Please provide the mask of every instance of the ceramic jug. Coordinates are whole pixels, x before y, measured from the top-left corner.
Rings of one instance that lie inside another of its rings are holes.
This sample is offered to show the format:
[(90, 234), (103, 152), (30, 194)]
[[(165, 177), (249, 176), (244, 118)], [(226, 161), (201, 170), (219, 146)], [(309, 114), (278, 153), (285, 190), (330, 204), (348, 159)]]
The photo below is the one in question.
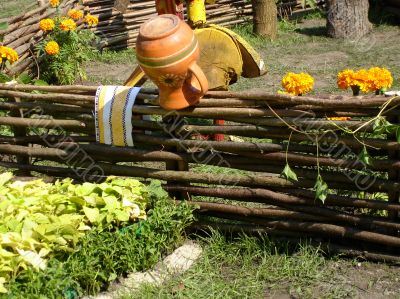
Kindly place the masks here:
[(171, 14), (166, 14), (152, 18), (144, 23), (140, 28), (136, 46), (137, 58), (139, 65), (147, 76), (156, 84), (159, 89), (160, 106), (168, 110), (179, 110), (198, 103), (199, 99), (208, 91), (208, 82), (206, 77), (201, 69), (196, 62), (199, 58), (200, 53), (197, 40), (191, 28), (183, 21), (176, 16)]

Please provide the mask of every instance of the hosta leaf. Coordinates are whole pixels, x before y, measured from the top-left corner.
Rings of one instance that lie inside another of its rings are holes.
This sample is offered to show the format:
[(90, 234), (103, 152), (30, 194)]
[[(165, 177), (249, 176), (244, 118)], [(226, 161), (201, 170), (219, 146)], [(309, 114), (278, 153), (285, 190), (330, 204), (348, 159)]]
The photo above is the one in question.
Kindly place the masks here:
[(128, 221), (129, 219), (129, 212), (127, 211), (119, 210), (115, 210), (114, 212), (116, 216), (116, 219), (119, 221)]
[(6, 281), (4, 277), (0, 277), (0, 293), (6, 293), (8, 292), (6, 288), (5, 289), (4, 284)]
[(88, 196), (93, 193), (94, 193), (97, 188), (98, 188), (96, 184), (89, 183), (85, 182), (87, 183), (83, 183), (81, 186), (77, 186), (75, 190), (75, 194), (82, 197), (83, 196)]
[(84, 196), (83, 198), (86, 204), (88, 204), (88, 205), (93, 207), (97, 206), (97, 202), (96, 199), (98, 196), (91, 195), (89, 196)]
[(46, 261), (38, 254), (32, 251), (26, 251), (22, 249), (18, 249), (17, 247), (17, 251), (20, 255), (22, 259), (31, 265), (36, 269), (38, 270), (38, 269), (42, 270), (46, 269)]
[(0, 175), (0, 187), (4, 186), (5, 184), (5, 183), (9, 182), (12, 178), (13, 177), (12, 173), (8, 172), (5, 173), (1, 174)]
[(129, 207), (129, 214), (132, 219), (135, 219), (139, 217), (141, 213), (141, 210), (139, 206), (135, 204), (133, 204), (133, 205)]
[(86, 226), (83, 222), (79, 225), (78, 230), (81, 231), (86, 231), (91, 230), (91, 227), (87, 225)]
[(93, 208), (83, 207), (83, 210), (86, 216), (91, 223), (96, 223), (98, 221), (100, 214), (99, 209), (95, 208)]
[[(0, 248), (0, 257), (2, 258), (7, 257), (11, 257), (16, 256), (16, 254), (7, 250), (6, 250), (2, 248)], [(4, 271), (2, 270), (0, 270), (0, 271)]]
[(116, 209), (120, 208), (121, 205), (117, 198), (118, 197), (112, 196), (103, 196), (103, 200), (105, 201), (106, 206), (105, 208), (110, 211), (112, 211)]

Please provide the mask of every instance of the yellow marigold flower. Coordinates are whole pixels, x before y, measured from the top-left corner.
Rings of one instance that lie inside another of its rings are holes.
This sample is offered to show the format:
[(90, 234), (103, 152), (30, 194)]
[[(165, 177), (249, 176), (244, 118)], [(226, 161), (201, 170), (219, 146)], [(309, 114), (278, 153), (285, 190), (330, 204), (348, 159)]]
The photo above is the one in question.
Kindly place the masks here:
[(78, 20), (82, 18), (83, 18), (84, 14), (83, 11), (74, 9), (72, 9), (68, 11), (67, 15), (74, 20)]
[(60, 25), (61, 30), (66, 31), (71, 31), (75, 30), (77, 26), (74, 20), (70, 19), (66, 19), (62, 21)]
[(371, 90), (376, 91), (382, 89), (390, 88), (391, 87), (393, 82), (393, 78), (391, 73), (388, 69), (384, 68), (374, 67), (368, 70), (369, 76), (370, 76), (371, 84), (370, 83)]
[(60, 1), (58, 0), (49, 0), (50, 5), (54, 8), (59, 6), (60, 5)]
[(47, 54), (53, 56), (58, 54), (60, 50), (58, 43), (54, 41), (51, 41), (47, 43), (45, 47), (45, 50)]
[(9, 47), (3, 46), (0, 45), (0, 63), (4, 62), (2, 61), (4, 60), (2, 59), (7, 60), (12, 64), (18, 60), (19, 59), (18, 54), (15, 50)]
[(353, 79), (354, 73), (354, 71), (349, 69), (347, 69), (340, 72), (338, 73), (337, 78), (337, 84), (340, 89), (348, 89), (351, 85)]
[(43, 31), (50, 31), (54, 29), (55, 25), (54, 21), (51, 19), (42, 19), (39, 23), (39, 28)]
[(304, 94), (313, 90), (314, 82), (314, 80), (312, 76), (306, 73), (302, 73), (298, 74), (290, 72), (283, 77), (282, 82), (282, 86), (286, 91), (288, 93), (292, 95), (300, 95)]
[(87, 14), (85, 18), (85, 22), (90, 26), (96, 26), (99, 22), (99, 21), (98, 17), (94, 16), (90, 14)]

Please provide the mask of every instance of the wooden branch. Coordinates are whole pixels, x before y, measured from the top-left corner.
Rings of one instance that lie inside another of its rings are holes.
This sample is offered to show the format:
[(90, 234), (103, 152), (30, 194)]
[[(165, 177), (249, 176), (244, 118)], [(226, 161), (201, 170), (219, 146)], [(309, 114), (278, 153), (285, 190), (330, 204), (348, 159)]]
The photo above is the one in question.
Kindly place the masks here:
[[(286, 194), (287, 196), (282, 197), (277, 193), (270, 190), (249, 188), (229, 188), (221, 189), (223, 188), (201, 187), (174, 186), (172, 187), (168, 187), (167, 191), (185, 191), (192, 195), (204, 196), (238, 200), (239, 201), (257, 202), (266, 203), (265, 198), (285, 198), (285, 203), (291, 205), (321, 205), (323, 204), (315, 200), (315, 193), (313, 197), (305, 197), (301, 189), (279, 189), (283, 192), (287, 191), (295, 195)], [(395, 211), (400, 211), (400, 204), (396, 204), (374, 200), (366, 200), (343, 197), (332, 195), (328, 195), (324, 205), (331, 206), (353, 207)], [(296, 196), (296, 191), (299, 191), (299, 196)], [(303, 190), (311, 193), (313, 191)], [(261, 201), (257, 201), (258, 198)]]
[[(276, 229), (282, 231), (289, 231), (300, 232), (323, 235), (325, 238), (334, 237), (357, 240), (395, 247), (400, 247), (400, 238), (353, 228), (353, 227), (307, 222), (303, 222), (291, 220), (289, 221), (265, 221), (262, 227), (265, 226), (266, 230), (259, 230), (259, 227), (253, 227), (255, 232), (264, 233)], [(215, 228), (219, 228), (220, 224), (215, 222)], [(240, 231), (240, 224), (235, 227)], [(220, 226), (224, 226), (223, 222)]]
[(83, 129), (87, 128), (89, 129), (93, 128), (82, 122), (74, 120), (65, 120), (43, 119), (32, 119), (13, 117), (0, 117), (0, 125), (6, 125), (20, 127), (30, 127), (41, 128), (56, 129), (60, 128), (65, 129)]
[[(375, 227), (400, 229), (400, 223), (396, 223), (388, 221), (385, 219), (374, 217), (354, 216), (325, 208), (315, 208), (292, 206), (287, 206), (285, 210), (266, 208), (254, 208), (218, 203), (214, 203), (199, 201), (190, 201), (189, 203), (200, 208), (200, 212), (204, 214), (209, 214), (209, 212), (216, 212), (221, 214), (229, 214), (233, 216), (244, 216), (245, 218), (248, 217), (253, 220), (259, 218), (276, 218), (291, 219), (321, 222), (342, 222), (355, 225), (359, 225), (368, 229), (375, 229)], [(295, 211), (290, 211), (293, 207)]]

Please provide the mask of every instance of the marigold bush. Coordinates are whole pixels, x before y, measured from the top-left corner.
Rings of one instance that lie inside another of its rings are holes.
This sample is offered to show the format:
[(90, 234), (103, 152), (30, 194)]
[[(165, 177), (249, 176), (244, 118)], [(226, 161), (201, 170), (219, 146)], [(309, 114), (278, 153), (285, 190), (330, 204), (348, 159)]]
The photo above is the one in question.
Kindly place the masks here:
[(90, 52), (97, 51), (93, 48), (92, 43), (95, 38), (94, 33), (88, 30), (77, 28), (77, 24), (74, 20), (82, 19), (87, 23), (86, 28), (98, 24), (98, 18), (89, 14), (85, 15), (83, 11), (75, 9), (68, 10), (67, 16), (62, 14), (58, 9), (56, 16), (52, 19), (44, 19), (39, 22), (39, 26), (41, 30), (48, 33), (43, 41), (38, 46), (39, 55), (44, 54), (45, 56), (40, 65), (41, 71), (41, 78), (51, 84), (71, 84), (75, 81), (77, 77), (86, 78), (86, 73), (82, 67), (82, 63), (88, 60), (90, 56)]
[(292, 95), (302, 95), (309, 92), (313, 90), (314, 82), (314, 80), (312, 76), (306, 73), (300, 73), (298, 74), (290, 72), (283, 77), (282, 82), (282, 86), (286, 91), (288, 93)]

